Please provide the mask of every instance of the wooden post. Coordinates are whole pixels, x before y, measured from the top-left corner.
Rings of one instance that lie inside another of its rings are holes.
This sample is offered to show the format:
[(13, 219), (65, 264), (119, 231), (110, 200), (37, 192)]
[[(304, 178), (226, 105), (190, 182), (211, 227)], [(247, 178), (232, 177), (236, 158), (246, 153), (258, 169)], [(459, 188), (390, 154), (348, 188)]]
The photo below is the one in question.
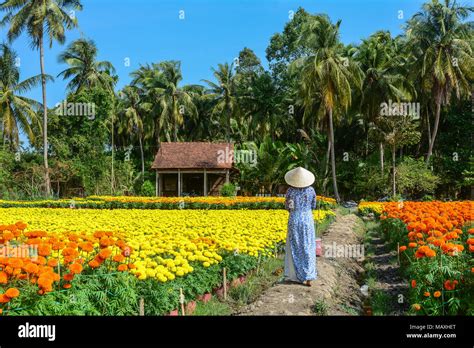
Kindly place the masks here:
[(261, 254), (259, 254), (258, 257), (257, 269), (256, 274), (259, 275), (260, 271), (260, 260)]
[(156, 173), (156, 179), (155, 186), (156, 186), (155, 188), (156, 196), (159, 196), (159, 174), (157, 170)]
[[(60, 259), (59, 255), (60, 253), (58, 249), (58, 272), (59, 278), (61, 278), (60, 267)], [(58, 283), (58, 288), (60, 291), (60, 280)]]
[(162, 174), (158, 174), (159, 176), (158, 191), (158, 195), (161, 197), (163, 195), (163, 191), (164, 175)]
[(182, 288), (180, 288), (180, 296), (179, 301), (181, 305), (181, 306), (182, 315), (185, 316), (186, 314), (185, 312), (184, 299), (185, 301), (184, 296)]
[(208, 169), (204, 168), (204, 177), (203, 182), (204, 180), (203, 186), (204, 184), (204, 189), (203, 196), (207, 196), (208, 192), (207, 193), (208, 189), (207, 174), (207, 170)]
[(224, 266), (223, 271), (223, 286), (224, 296), (224, 300), (228, 299), (227, 298), (227, 282), (226, 273), (226, 269)]
[(139, 307), (139, 314), (140, 316), (144, 316), (145, 315), (144, 306), (144, 298), (140, 298)]
[(398, 244), (400, 244), (398, 241), (397, 246), (397, 254), (398, 264), (400, 267), (400, 245)]
[(226, 172), (226, 184), (228, 184), (230, 180), (229, 171), (229, 169), (227, 169)]
[(181, 189), (182, 191), (181, 184), (181, 172), (179, 168), (178, 170), (178, 184), (177, 182), (178, 188), (178, 195), (180, 198), (181, 194)]

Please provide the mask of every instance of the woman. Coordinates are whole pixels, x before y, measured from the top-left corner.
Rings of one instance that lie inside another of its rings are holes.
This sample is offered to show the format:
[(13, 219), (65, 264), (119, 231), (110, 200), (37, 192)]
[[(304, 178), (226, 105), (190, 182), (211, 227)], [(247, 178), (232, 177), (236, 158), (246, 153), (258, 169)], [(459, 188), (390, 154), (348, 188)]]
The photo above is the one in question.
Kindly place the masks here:
[(316, 208), (316, 194), (314, 189), (310, 186), (314, 183), (315, 177), (311, 172), (301, 167), (299, 167), (286, 173), (285, 180), (290, 187), (287, 192), (285, 204), (286, 208), (290, 212), (288, 224), (288, 231), (286, 243), (285, 266), (285, 278), (290, 281), (302, 283), (307, 286), (311, 286), (311, 281), (317, 278), (316, 263), (316, 243), (313, 214), (311, 210)]

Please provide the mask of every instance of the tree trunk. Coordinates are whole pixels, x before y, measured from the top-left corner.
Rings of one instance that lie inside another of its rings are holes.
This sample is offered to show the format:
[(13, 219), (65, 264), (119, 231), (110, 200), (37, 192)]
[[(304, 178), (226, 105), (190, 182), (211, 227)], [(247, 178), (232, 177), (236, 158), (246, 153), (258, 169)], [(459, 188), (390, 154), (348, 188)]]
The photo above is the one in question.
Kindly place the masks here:
[(141, 156), (141, 160), (142, 176), (142, 183), (144, 180), (145, 168), (144, 157), (144, 153), (142, 140), (142, 136), (140, 133), (139, 138), (139, 143)]
[(327, 111), (329, 111), (329, 127), (330, 131), (331, 153), (331, 164), (332, 176), (334, 193), (336, 201), (339, 203), (340, 201), (337, 184), (336, 177), (336, 167), (335, 160), (334, 139), (333, 121), (332, 114), (332, 110), (331, 108)]
[(441, 91), (438, 91), (436, 96), (435, 99), (436, 108), (435, 115), (435, 121), (433, 131), (431, 135), (431, 139), (430, 139), (428, 152), (426, 160), (426, 165), (428, 166), (430, 162), (430, 158), (432, 155), (433, 148), (437, 133), (439, 124), (441, 108)]
[(227, 127), (226, 138), (227, 142), (230, 142), (231, 124), (231, 114), (230, 109), (231, 108), (227, 107)]
[(396, 147), (394, 143), (392, 146), (392, 191), (394, 197), (396, 194)]
[(47, 130), (48, 126), (47, 104), (46, 85), (46, 79), (44, 63), (44, 51), (43, 34), (41, 31), (39, 38), (40, 60), (40, 64), (42, 79), (42, 89), (43, 111), (43, 150), (45, 177), (45, 195), (50, 197), (51, 193), (51, 185), (49, 173), (48, 156), (48, 134)]
[(114, 144), (114, 118), (114, 111), (112, 112), (111, 119), (111, 165), (111, 195), (114, 195)]
[(384, 172), (384, 147), (382, 142), (379, 143), (380, 155), (380, 162), (381, 174), (383, 178)]
[(427, 118), (426, 116), (427, 124), (427, 128), (428, 142), (428, 146), (431, 142), (431, 127), (429, 114), (427, 111)]
[(173, 97), (172, 103), (173, 117), (173, 141), (176, 142), (177, 142), (178, 124), (178, 119), (177, 121), (178, 115), (177, 117), (176, 102), (174, 96)]
[(326, 159), (325, 167), (324, 178), (322, 186), (323, 192), (326, 196), (327, 194), (327, 185), (328, 181), (329, 165), (331, 149), (331, 143), (329, 133), (328, 131), (328, 145)]

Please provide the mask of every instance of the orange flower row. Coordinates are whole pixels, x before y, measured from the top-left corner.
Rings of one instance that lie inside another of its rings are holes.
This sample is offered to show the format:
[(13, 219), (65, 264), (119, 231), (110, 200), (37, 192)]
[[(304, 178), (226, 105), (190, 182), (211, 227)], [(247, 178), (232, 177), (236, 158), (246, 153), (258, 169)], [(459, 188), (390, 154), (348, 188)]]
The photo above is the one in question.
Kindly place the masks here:
[[(81, 274), (87, 267), (91, 269), (97, 268), (107, 260), (110, 260), (110, 264), (119, 271), (124, 271), (135, 268), (133, 264), (127, 264), (127, 258), (133, 250), (121, 239), (113, 233), (98, 231), (92, 235), (66, 233), (59, 235), (50, 235), (44, 231), (25, 231), (27, 225), (21, 221), (13, 225), (0, 225), (0, 245), (4, 246), (2, 250), (21, 245), (30, 247), (29, 251), (36, 249), (36, 253), (24, 255), (13, 248), (15, 252), (0, 256), (0, 285), (7, 285), (12, 282), (27, 281), (38, 286), (40, 295), (53, 291), (54, 285), (63, 281), (63, 288), (67, 289), (72, 286), (71, 282), (77, 274)], [(11, 288), (4, 293), (0, 295), (0, 303), (8, 303), (12, 299), (18, 297), (20, 293), (17, 288)], [(111, 263), (120, 263), (115, 266)]]

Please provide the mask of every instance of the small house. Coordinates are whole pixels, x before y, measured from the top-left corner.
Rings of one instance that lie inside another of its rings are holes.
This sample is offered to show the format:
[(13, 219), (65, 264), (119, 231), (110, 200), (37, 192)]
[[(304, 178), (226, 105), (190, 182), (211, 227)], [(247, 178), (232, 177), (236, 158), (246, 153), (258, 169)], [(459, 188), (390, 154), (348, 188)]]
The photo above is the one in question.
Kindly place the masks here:
[(214, 196), (219, 195), (220, 189), (224, 183), (229, 183), (230, 175), (238, 170), (233, 166), (234, 160), (234, 143), (187, 142), (165, 142), (160, 144), (160, 147), (155, 157), (152, 167), (156, 172), (156, 196)]

